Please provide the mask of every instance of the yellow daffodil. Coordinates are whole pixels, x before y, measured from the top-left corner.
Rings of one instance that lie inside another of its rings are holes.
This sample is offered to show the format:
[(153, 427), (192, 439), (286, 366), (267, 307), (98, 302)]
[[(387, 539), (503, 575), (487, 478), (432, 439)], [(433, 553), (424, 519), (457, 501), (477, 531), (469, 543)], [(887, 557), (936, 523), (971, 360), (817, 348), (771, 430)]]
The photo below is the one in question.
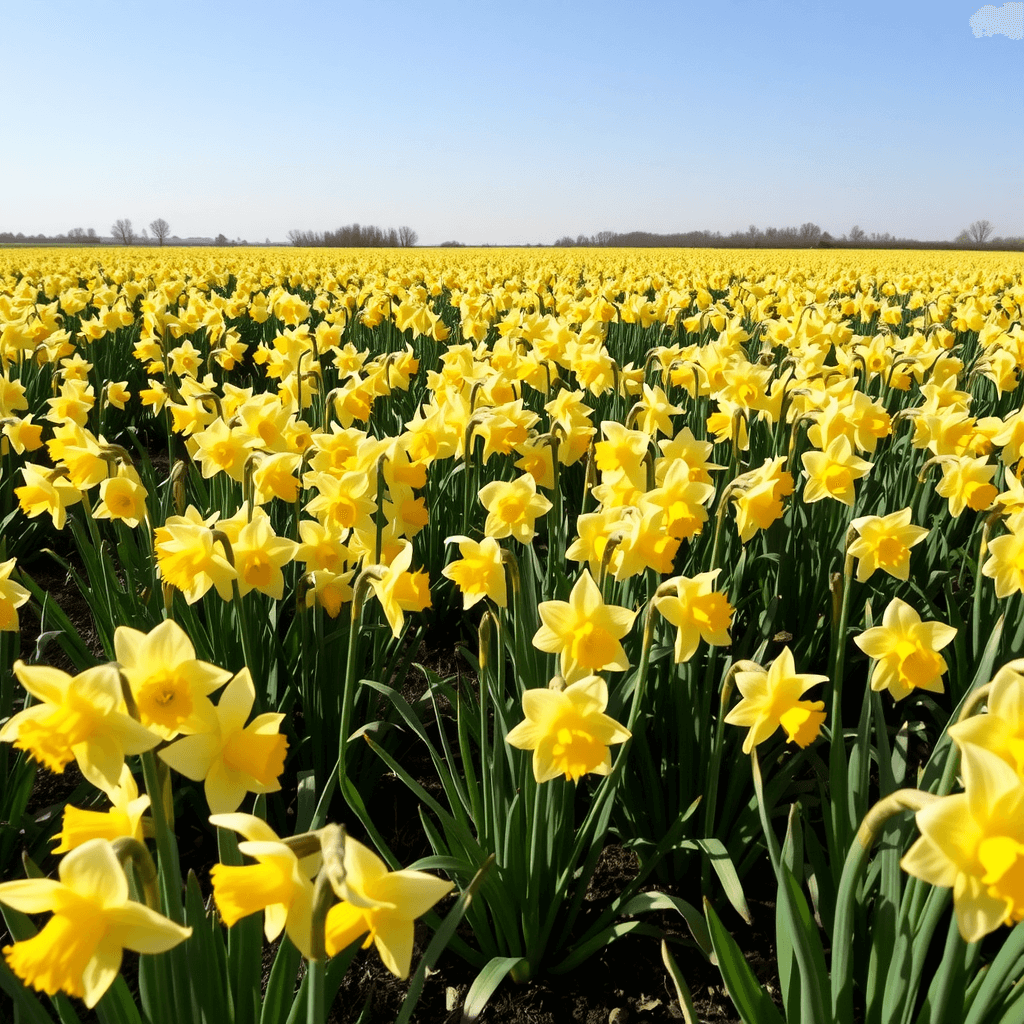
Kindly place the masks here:
[(19, 628), (19, 617), (17, 609), (26, 603), (31, 598), (28, 590), (9, 578), (16, 565), (16, 559), (13, 558), (0, 563), (0, 631), (8, 631), (17, 632)]
[(49, 512), (56, 530), (62, 530), (65, 525), (68, 507), (81, 501), (82, 497), (81, 492), (64, 477), (66, 470), (47, 471), (30, 464), (22, 467), (21, 471), (25, 482), (23, 486), (14, 489), (14, 494), (18, 499), (22, 513), (30, 519)]
[(972, 743), (991, 751), (1005, 761), (1024, 779), (1024, 659), (1016, 659), (1002, 666), (991, 681), (987, 701), (988, 713), (970, 717), (948, 727), (949, 735), (959, 744)]
[(118, 468), (117, 476), (105, 479), (100, 482), (100, 502), (92, 512), (93, 517), (99, 519), (117, 519), (134, 529), (147, 515), (147, 503), (148, 493), (134, 467), (122, 465)]
[(344, 529), (372, 529), (372, 517), (376, 509), (376, 502), (368, 496), (371, 482), (367, 473), (351, 471), (337, 476), (327, 472), (316, 472), (305, 475), (303, 485), (314, 489), (319, 493), (304, 506), (304, 510), (314, 516), (323, 524), (332, 524)]
[(975, 942), (1005, 923), (1009, 925), (1024, 919), (1024, 782), (1008, 764), (991, 751), (970, 742), (960, 744), (965, 793), (945, 797), (916, 812), (916, 819), (921, 835), (900, 862), (906, 872), (936, 886), (953, 887), (954, 915), (965, 942)]
[(381, 578), (371, 578), (371, 585), (382, 606), (394, 636), (400, 636), (404, 625), (404, 612), (409, 611), (421, 611), (432, 606), (429, 585), (429, 575), (424, 571), (411, 572), (412, 544), (404, 540), (400, 551), (393, 559)]
[(885, 609), (881, 626), (873, 627), (854, 638), (855, 644), (877, 662), (871, 678), (871, 689), (878, 691), (888, 689), (895, 700), (903, 699), (916, 688), (937, 692), (943, 692), (942, 677), (947, 668), (946, 662), (937, 652), (952, 641), (957, 631), (954, 627), (935, 621), (923, 622), (917, 612), (899, 598), (894, 598)]
[(532, 476), (525, 475), (513, 481), (492, 481), (479, 490), (479, 499), (489, 513), (484, 526), (485, 535), (496, 540), (511, 536), (523, 544), (530, 544), (535, 534), (535, 520), (551, 509), (551, 502), (543, 496), (538, 494), (536, 482)]
[(184, 630), (169, 618), (147, 633), (123, 626), (116, 628), (114, 636), (115, 653), (123, 674), (128, 681), (137, 705), (141, 722), (165, 739), (174, 739), (180, 732), (193, 733), (210, 728), (216, 712), (208, 696), (231, 678), (231, 672), (197, 659), (194, 647)]
[(501, 556), (501, 549), (496, 540), (487, 536), (480, 544), (467, 537), (457, 535), (447, 538), (446, 543), (458, 542), (461, 557), (442, 569), (442, 575), (454, 582), (463, 596), (463, 606), (466, 611), (487, 596), (500, 607), (507, 607), (507, 592), (504, 566)]
[(607, 684), (600, 676), (585, 675), (562, 689), (560, 679), (552, 680), (552, 687), (527, 689), (522, 699), (525, 718), (508, 733), (506, 741), (517, 749), (534, 750), (533, 770), (536, 781), (542, 783), (562, 775), (575, 783), (587, 772), (606, 776), (611, 770), (610, 745), (625, 742), (632, 734), (604, 712), (608, 701)]
[(159, 743), (160, 737), (127, 715), (123, 701), (119, 671), (112, 665), (100, 665), (72, 677), (57, 669), (46, 666), (30, 666), (19, 660), (14, 663), (14, 673), (23, 686), (38, 702), (10, 718), (0, 731), (0, 741), (12, 742), (55, 773), (62, 773), (69, 761), (76, 760), (84, 776), (96, 786), (108, 792), (118, 786), (126, 755), (135, 755), (151, 749)]
[(220, 542), (215, 539), (209, 526), (201, 520), (197, 523), (187, 512), (185, 516), (174, 516), (167, 519), (164, 526), (154, 530), (154, 545), (158, 571), (162, 579), (182, 592), (187, 602), (192, 604), (200, 600), (214, 585), (223, 599), (230, 600), (232, 596), (232, 581), (238, 577)]
[(122, 769), (119, 785), (107, 793), (112, 805), (109, 811), (83, 810), (70, 805), (65, 805), (61, 833), (56, 839), (60, 842), (51, 852), (66, 853), (90, 840), (98, 838), (110, 841), (123, 837), (132, 838), (140, 842), (144, 842), (143, 815), (150, 805), (149, 795), (139, 796), (137, 785), (129, 768), (126, 764)]
[(801, 696), (812, 687), (828, 679), (824, 675), (796, 673), (793, 655), (787, 645), (766, 670), (762, 669), (737, 671), (735, 679), (742, 698), (723, 719), (726, 723), (749, 728), (742, 749), (747, 755), (758, 745), (772, 736), (781, 725), (790, 741), (804, 748), (815, 739), (826, 716), (823, 702), (800, 700)]
[(205, 791), (209, 807), (216, 814), (234, 812), (248, 793), (268, 793), (280, 790), (279, 777), (283, 770), (288, 742), (278, 731), (285, 714), (264, 713), (245, 724), (255, 700), (255, 690), (248, 669), (242, 669), (227, 685), (215, 709), (216, 715), (209, 731), (183, 737), (159, 751), (159, 756), (174, 769), (194, 781), (205, 780)]
[(977, 511), (985, 511), (997, 496), (998, 490), (992, 483), (997, 467), (988, 463), (985, 456), (974, 458), (963, 456), (949, 456), (943, 464), (943, 476), (936, 486), (936, 493), (948, 500), (950, 515), (957, 519), (967, 507)]
[(298, 545), (292, 540), (278, 536), (274, 533), (268, 514), (260, 507), (255, 508), (249, 520), (245, 521), (248, 511), (248, 506), (244, 504), (237, 523), (244, 523), (235, 532), (229, 525), (230, 521), (221, 522), (221, 526), (230, 537), (239, 595), (243, 596), (254, 589), (279, 600), (283, 597), (284, 587), (283, 567), (294, 558)]
[(383, 861), (366, 846), (346, 836), (344, 859), (345, 877), (337, 893), (342, 900), (327, 912), (325, 949), (330, 957), (343, 950), (363, 934), (367, 935), (363, 949), (374, 943), (383, 963), (391, 973), (402, 979), (408, 978), (412, 955), (415, 919), (424, 914), (453, 888), (452, 883), (423, 872), (412, 870), (389, 871)]
[(645, 476), (643, 461), (650, 444), (650, 435), (641, 430), (631, 430), (616, 421), (604, 421), (601, 425), (601, 433), (605, 439), (594, 444), (594, 455), (597, 468), (604, 474), (625, 475), (634, 480), (642, 480)]
[(786, 458), (780, 457), (773, 459), (767, 459), (761, 467), (744, 475), (735, 482), (742, 484), (734, 496), (736, 508), (736, 524), (741, 539), (745, 544), (760, 529), (765, 530), (783, 514), (782, 498), (793, 492), (794, 485), (793, 476), (782, 468)]
[(734, 612), (725, 595), (712, 588), (721, 570), (716, 569), (691, 578), (680, 576), (666, 582), (676, 584), (676, 595), (669, 594), (656, 600), (655, 606), (664, 618), (678, 629), (675, 644), (675, 662), (687, 662), (695, 653), (701, 639), (714, 646), (728, 646), (732, 643), (729, 634)]
[(288, 503), (295, 503), (300, 493), (300, 483), (295, 474), (301, 465), (302, 457), (299, 453), (285, 452), (276, 452), (261, 459), (253, 473), (253, 484), (254, 490), (253, 503), (257, 505), (265, 504), (274, 497)]
[(620, 641), (631, 629), (636, 613), (624, 607), (606, 605), (600, 591), (586, 568), (572, 589), (568, 602), (556, 601), (542, 602), (537, 609), (543, 623), (533, 638), (533, 644), (544, 652), (560, 654), (562, 676), (570, 683), (599, 671), (625, 671), (630, 665)]
[(845, 435), (839, 435), (829, 445), (826, 451), (810, 451), (803, 454), (802, 459), (807, 479), (803, 494), (804, 503), (812, 503), (827, 497), (840, 501), (852, 507), (855, 496), (854, 481), (861, 478), (872, 468), (872, 464), (854, 455), (850, 441)]
[(76, 848), (59, 862), (59, 880), (39, 878), (0, 883), (0, 902), (23, 913), (34, 914), (52, 911), (53, 915), (36, 936), (2, 948), (9, 967), (28, 985), (51, 996), (61, 991), (80, 998), (92, 1009), (118, 976), (124, 948), (145, 954), (162, 953), (191, 936), (191, 929), (178, 925), (143, 905), (130, 900), (127, 879), (109, 842), (95, 838)]
[(859, 534), (849, 547), (849, 554), (858, 559), (857, 580), (864, 583), (877, 569), (881, 569), (896, 578), (905, 581), (909, 578), (910, 548), (924, 540), (928, 533), (926, 528), (910, 525), (912, 509), (906, 508), (885, 516), (865, 516), (854, 519), (850, 524)]
[(620, 555), (614, 575), (620, 581), (651, 569), (663, 575), (672, 572), (675, 557), (681, 543), (680, 539), (669, 534), (665, 527), (666, 514), (663, 509), (656, 507), (639, 515), (632, 515), (624, 532), (623, 540), (617, 551)]
[(995, 581), (995, 593), (998, 598), (1003, 599), (1019, 591), (1024, 589), (1024, 516), (1016, 512), (1007, 522), (1010, 532), (988, 541), (988, 557), (982, 566), (982, 575), (991, 578)]
[(271, 943), (284, 931), (306, 958), (312, 957), (311, 932), (314, 887), (311, 880), (320, 868), (320, 853), (300, 859), (261, 818), (241, 813), (220, 813), (209, 817), (213, 825), (240, 833), (246, 840), (238, 844), (239, 852), (255, 860), (256, 864), (235, 866), (216, 863), (210, 873), (215, 904), (225, 925), (231, 928), (239, 919), (264, 910), (264, 934)]

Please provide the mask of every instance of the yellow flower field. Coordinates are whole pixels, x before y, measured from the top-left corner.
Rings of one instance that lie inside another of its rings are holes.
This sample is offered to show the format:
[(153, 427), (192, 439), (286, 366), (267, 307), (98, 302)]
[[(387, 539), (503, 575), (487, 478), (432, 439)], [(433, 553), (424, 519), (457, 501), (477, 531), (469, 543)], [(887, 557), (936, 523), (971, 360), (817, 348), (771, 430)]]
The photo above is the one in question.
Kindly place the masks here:
[[(1019, 1021), (1024, 950), (1024, 660), (1024, 255), (919, 251), (0, 249), (0, 637), (0, 900), (8, 930), (0, 987), (25, 1021), (78, 1021), (81, 1000), (108, 1021), (324, 1022), (350, 962), (373, 954), (409, 986), (400, 1020), (408, 1020), (444, 947), (473, 968), (465, 1009), (478, 1013), (503, 979), (567, 973), (622, 936), (666, 937), (644, 914), (678, 911), (690, 936), (662, 946), (683, 1013), (692, 1012), (685, 962), (695, 956), (715, 964), (742, 1020)], [(758, 982), (720, 916), (725, 908), (750, 921), (746, 890), (777, 888), (777, 1000)], [(379, 797), (384, 777), (401, 780), (419, 814), (423, 856), (405, 865), (392, 852)], [(582, 910), (601, 850), (613, 842), (636, 852), (640, 873), (597, 911)], [(26, 812), (38, 771), (60, 774), (74, 761), (86, 780), (52, 822)], [(53, 599), (33, 578), (57, 565), (78, 585), (89, 621)], [(178, 841), (199, 812), (211, 856), (193, 864)], [(137, 996), (119, 973), (123, 948), (141, 952)], [(438, 652), (461, 644), (462, 678), (440, 676)], [(261, 944), (283, 935), (266, 991), (261, 990)], [(95, 919), (89, 941), (66, 937)]]

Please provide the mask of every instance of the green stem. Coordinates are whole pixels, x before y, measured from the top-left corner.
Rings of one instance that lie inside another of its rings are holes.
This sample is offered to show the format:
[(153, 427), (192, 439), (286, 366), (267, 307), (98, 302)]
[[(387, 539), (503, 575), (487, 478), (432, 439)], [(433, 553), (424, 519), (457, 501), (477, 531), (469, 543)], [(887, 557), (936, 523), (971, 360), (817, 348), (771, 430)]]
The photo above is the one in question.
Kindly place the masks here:
[(307, 987), (306, 1024), (324, 1024), (326, 1019), (325, 1012), (325, 999), (324, 984), (325, 962), (320, 960), (309, 960), (307, 964)]

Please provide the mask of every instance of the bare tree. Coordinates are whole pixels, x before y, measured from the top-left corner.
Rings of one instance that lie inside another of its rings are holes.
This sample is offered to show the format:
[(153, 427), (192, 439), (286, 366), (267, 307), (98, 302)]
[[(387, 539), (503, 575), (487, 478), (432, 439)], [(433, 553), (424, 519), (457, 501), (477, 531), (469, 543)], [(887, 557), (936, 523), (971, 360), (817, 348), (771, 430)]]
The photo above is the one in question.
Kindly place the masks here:
[(866, 236), (865, 231), (857, 225), (855, 225), (850, 229), (849, 236), (849, 240), (852, 242), (860, 242), (864, 240)]
[(411, 247), (415, 246), (418, 240), (418, 233), (409, 226), (402, 226), (398, 228), (398, 244), (402, 247)]
[(120, 242), (125, 245), (129, 245), (133, 244), (135, 240), (135, 236), (130, 219), (125, 218), (123, 219), (118, 219), (111, 228), (111, 232), (115, 242)]
[(806, 222), (799, 228), (799, 236), (802, 241), (808, 244), (815, 244), (821, 236), (822, 230), (820, 227), (812, 222)]
[(986, 242), (991, 235), (994, 229), (994, 225), (986, 219), (974, 221), (967, 229), (968, 236), (971, 241), (980, 244)]
[(170, 227), (166, 220), (159, 218), (149, 224), (150, 229), (160, 245), (162, 246), (165, 240), (169, 235)]

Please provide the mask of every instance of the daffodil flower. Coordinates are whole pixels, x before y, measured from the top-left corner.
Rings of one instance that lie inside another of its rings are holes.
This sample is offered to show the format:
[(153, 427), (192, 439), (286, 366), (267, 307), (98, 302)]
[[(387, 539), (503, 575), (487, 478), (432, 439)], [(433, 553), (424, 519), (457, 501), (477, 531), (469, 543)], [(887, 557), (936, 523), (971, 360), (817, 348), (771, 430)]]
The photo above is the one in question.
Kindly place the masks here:
[(142, 817), (150, 805), (149, 795), (139, 796), (137, 785), (130, 769), (126, 765), (122, 770), (119, 785), (107, 793), (113, 807), (106, 811), (83, 810), (70, 805), (65, 806), (61, 833), (57, 838), (60, 844), (51, 851), (57, 853), (66, 853), (92, 839), (100, 838), (110, 841), (123, 837), (132, 838), (142, 843), (145, 836)]
[(921, 835), (900, 862), (903, 870), (935, 886), (953, 887), (954, 914), (961, 934), (966, 942), (975, 942), (1004, 923), (1010, 924), (1024, 919), (1024, 783), (1006, 762), (987, 749), (972, 743), (960, 743), (965, 792), (942, 798), (917, 812), (916, 819)]
[(412, 544), (403, 540), (400, 552), (395, 556), (381, 578), (371, 578), (371, 585), (381, 604), (395, 637), (400, 636), (404, 625), (404, 612), (409, 611), (421, 611), (431, 606), (431, 599), (428, 574), (424, 572), (409, 572), (412, 556)]
[(388, 971), (402, 979), (408, 978), (414, 938), (414, 922), (452, 889), (452, 883), (423, 872), (411, 870), (390, 871), (379, 857), (358, 841), (346, 837), (344, 858), (345, 878), (337, 893), (343, 900), (327, 911), (325, 951), (332, 956), (344, 949), (365, 933), (364, 949), (373, 943)]
[(160, 737), (129, 716), (124, 706), (119, 672), (114, 665), (100, 665), (72, 677), (60, 670), (46, 666), (30, 666), (19, 660), (14, 665), (15, 675), (27, 691), (40, 702), (13, 716), (0, 730), (0, 741), (12, 742), (54, 772), (61, 773), (70, 761), (76, 760), (84, 777), (106, 793), (118, 786), (125, 757), (153, 749), (160, 741)]
[(180, 732), (193, 733), (209, 728), (215, 712), (208, 695), (225, 684), (232, 677), (229, 671), (196, 659), (195, 649), (184, 630), (172, 619), (162, 622), (147, 634), (124, 626), (117, 627), (114, 636), (115, 653), (123, 674), (130, 684), (142, 723), (165, 739), (174, 739)]
[(569, 683), (603, 670), (625, 671), (630, 665), (620, 641), (631, 629), (636, 613), (624, 607), (606, 605), (599, 588), (586, 568), (572, 590), (568, 602), (556, 601), (542, 602), (537, 608), (543, 624), (533, 638), (533, 644), (544, 652), (560, 654), (561, 674)]
[(249, 725), (245, 725), (255, 700), (255, 690), (248, 669), (242, 669), (227, 685), (215, 709), (216, 714), (209, 731), (183, 737), (160, 751), (159, 756), (174, 769), (194, 781), (205, 780), (205, 791), (210, 809), (216, 814), (236, 811), (247, 792), (260, 793), (276, 792), (281, 788), (278, 779), (283, 769), (288, 740), (278, 732), (284, 714), (268, 713), (257, 716)]
[(530, 544), (535, 534), (535, 520), (551, 509), (551, 501), (537, 493), (537, 486), (533, 477), (528, 474), (513, 481), (492, 481), (479, 490), (479, 499), (489, 513), (484, 528), (486, 536), (501, 539), (511, 536), (523, 544)]
[(16, 559), (13, 558), (0, 563), (0, 631), (19, 631), (19, 618), (17, 610), (29, 600), (30, 594), (28, 590), (9, 578), (16, 565)]
[(143, 954), (163, 953), (189, 937), (192, 930), (171, 921), (145, 906), (130, 900), (126, 877), (109, 842), (98, 838), (84, 843), (61, 860), (58, 870), (59, 880), (40, 878), (0, 883), (0, 902), (23, 913), (34, 914), (52, 911), (53, 915), (36, 936), (2, 948), (9, 967), (27, 984), (52, 996), (60, 991), (80, 998), (92, 1009), (118, 976), (125, 947)]
[(937, 652), (952, 641), (957, 631), (954, 627), (935, 621), (924, 622), (915, 610), (898, 598), (894, 598), (885, 609), (881, 626), (873, 627), (853, 638), (858, 647), (877, 662), (871, 678), (871, 689), (878, 691), (888, 689), (895, 700), (903, 699), (916, 688), (942, 693), (942, 676), (947, 670), (946, 662)]
[(285, 930), (295, 946), (308, 958), (312, 957), (311, 928), (314, 888), (311, 880), (320, 868), (321, 858), (319, 852), (300, 859), (261, 818), (241, 813), (214, 814), (210, 818), (212, 825), (238, 832), (246, 840), (238, 844), (239, 852), (255, 860), (256, 864), (236, 866), (217, 864), (210, 871), (215, 903), (225, 925), (231, 928), (239, 919), (264, 910), (264, 933), (268, 941), (273, 941)]
[(625, 742), (632, 734), (604, 712), (608, 701), (607, 684), (600, 676), (588, 675), (562, 688), (560, 679), (551, 687), (526, 689), (522, 699), (525, 718), (508, 733), (506, 740), (512, 747), (534, 751), (533, 768), (535, 780), (541, 784), (562, 775), (575, 783), (587, 772), (606, 776), (611, 770), (610, 745)]
[(507, 593), (504, 564), (501, 559), (501, 549), (495, 538), (487, 537), (478, 543), (465, 536), (456, 535), (446, 539), (446, 543), (458, 542), (461, 559), (452, 562), (442, 570), (442, 575), (454, 582), (462, 593), (464, 610), (468, 610), (485, 597), (489, 597), (500, 607), (507, 607)]
[(912, 511), (909, 507), (884, 516), (865, 516), (854, 519), (850, 524), (859, 534), (849, 547), (849, 554), (858, 560), (857, 580), (864, 583), (878, 568), (898, 579), (905, 581), (909, 578), (910, 549), (925, 539), (929, 530), (911, 524)]
[(675, 661), (679, 663), (688, 661), (696, 651), (701, 639), (714, 646), (728, 646), (732, 643), (729, 634), (734, 611), (724, 594), (714, 590), (713, 585), (721, 570), (717, 569), (691, 578), (680, 576), (666, 582), (676, 584), (676, 592), (656, 599), (655, 606), (662, 616), (678, 629), (675, 645)]
[(758, 745), (771, 737), (781, 725), (785, 730), (789, 741), (805, 748), (816, 737), (825, 718), (824, 702), (801, 700), (802, 695), (811, 687), (827, 680), (825, 675), (796, 673), (793, 655), (787, 645), (766, 670), (762, 669), (736, 672), (736, 684), (743, 698), (729, 712), (724, 719), (725, 723), (749, 728), (742, 747), (744, 754), (748, 754)]

